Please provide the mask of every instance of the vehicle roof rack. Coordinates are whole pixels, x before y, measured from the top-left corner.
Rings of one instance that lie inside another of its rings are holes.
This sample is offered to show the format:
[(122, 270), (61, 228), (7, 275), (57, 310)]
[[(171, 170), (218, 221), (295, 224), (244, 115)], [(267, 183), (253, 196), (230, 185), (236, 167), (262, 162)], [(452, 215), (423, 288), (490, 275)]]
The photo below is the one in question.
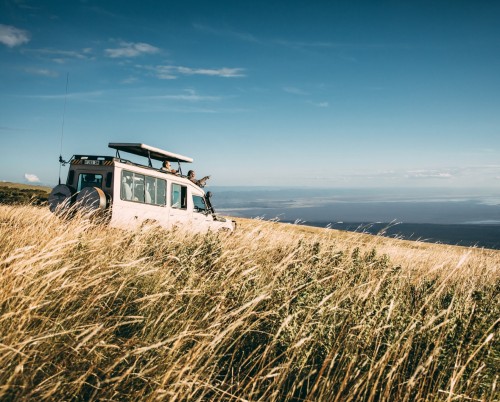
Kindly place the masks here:
[(113, 149), (117, 150), (117, 157), (120, 157), (119, 151), (121, 151), (141, 156), (148, 158), (149, 166), (152, 166), (151, 159), (162, 161), (179, 162), (192, 163), (193, 159), (185, 156), (162, 150), (145, 144), (139, 143), (109, 143), (108, 146)]

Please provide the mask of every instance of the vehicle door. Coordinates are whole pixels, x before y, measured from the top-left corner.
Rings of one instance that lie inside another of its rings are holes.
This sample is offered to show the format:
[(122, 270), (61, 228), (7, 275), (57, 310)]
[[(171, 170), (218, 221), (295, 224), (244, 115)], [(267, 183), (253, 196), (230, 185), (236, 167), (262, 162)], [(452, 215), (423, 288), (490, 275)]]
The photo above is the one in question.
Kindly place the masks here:
[(117, 183), (117, 192), (121, 197), (115, 197), (113, 208), (113, 223), (119, 226), (132, 227), (138, 226), (147, 221), (156, 222), (167, 228), (168, 218), (166, 205), (166, 180), (122, 169), (119, 183)]
[(213, 222), (213, 218), (203, 196), (201, 195), (192, 194), (193, 210), (192, 221), (193, 219), (193, 225), (196, 229), (200, 231), (206, 231), (211, 228)]
[(192, 213), (192, 206), (190, 210), (187, 205), (190, 204), (188, 196), (188, 188), (186, 185), (172, 182), (170, 186), (170, 198), (169, 221), (169, 226), (174, 227), (178, 226), (179, 227), (185, 226), (190, 224)]

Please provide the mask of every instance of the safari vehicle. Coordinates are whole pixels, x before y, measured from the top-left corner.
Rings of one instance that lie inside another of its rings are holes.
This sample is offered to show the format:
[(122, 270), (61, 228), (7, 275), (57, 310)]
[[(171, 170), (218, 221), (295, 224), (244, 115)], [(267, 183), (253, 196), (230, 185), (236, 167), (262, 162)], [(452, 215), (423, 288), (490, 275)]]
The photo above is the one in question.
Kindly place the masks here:
[[(75, 155), (66, 163), (70, 164), (66, 184), (60, 184), (53, 188), (49, 197), (49, 206), (52, 212), (70, 211), (84, 208), (97, 213), (104, 212), (111, 226), (123, 228), (133, 228), (148, 223), (154, 223), (166, 228), (185, 226), (195, 231), (233, 231), (236, 223), (216, 214), (210, 202), (211, 193), (202, 189), (182, 174), (181, 163), (191, 163), (194, 159), (138, 143), (109, 143), (109, 147), (116, 150), (116, 156)], [(153, 167), (152, 160), (177, 162), (179, 169), (176, 174)], [(147, 165), (135, 163), (121, 157), (120, 152), (129, 153), (147, 158)]]

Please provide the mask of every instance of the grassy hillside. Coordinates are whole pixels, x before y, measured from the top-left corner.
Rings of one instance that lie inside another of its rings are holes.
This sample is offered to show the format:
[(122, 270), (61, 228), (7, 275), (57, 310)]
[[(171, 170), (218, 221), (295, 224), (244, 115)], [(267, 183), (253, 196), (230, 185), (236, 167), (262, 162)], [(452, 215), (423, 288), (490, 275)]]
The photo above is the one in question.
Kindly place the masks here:
[(14, 189), (25, 190), (38, 190), (46, 193), (50, 193), (51, 189), (50, 187), (39, 185), (28, 184), (16, 183), (4, 181), (0, 181), (0, 188), (5, 187)]
[(495, 251), (408, 242), (359, 234), (240, 219), (238, 231), (232, 235), (192, 235), (181, 231), (169, 232), (150, 227), (138, 232), (124, 232), (90, 222), (83, 217), (66, 222), (37, 207), (0, 206), (0, 400), (186, 400), (261, 401), (315, 400), (334, 401), (497, 400), (499, 393), (500, 350), (499, 335), (500, 252)]
[(0, 182), (0, 204), (16, 205), (25, 204), (30, 204), (41, 205), (46, 203), (51, 190), (49, 187), (6, 182)]

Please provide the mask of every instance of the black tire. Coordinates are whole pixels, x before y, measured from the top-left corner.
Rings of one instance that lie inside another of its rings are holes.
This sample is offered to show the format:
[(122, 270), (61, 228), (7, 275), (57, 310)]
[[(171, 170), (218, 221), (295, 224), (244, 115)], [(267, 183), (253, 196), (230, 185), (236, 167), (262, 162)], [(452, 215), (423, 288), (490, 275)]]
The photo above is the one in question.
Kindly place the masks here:
[(83, 208), (90, 211), (95, 211), (102, 210), (106, 209), (108, 202), (105, 194), (100, 188), (96, 187), (86, 187), (81, 190), (78, 194), (76, 198), (76, 203), (79, 208)]
[(74, 200), (74, 196), (75, 192), (73, 188), (63, 184), (59, 184), (53, 188), (48, 198), (49, 207), (51, 212), (62, 211), (66, 210), (70, 208)]

